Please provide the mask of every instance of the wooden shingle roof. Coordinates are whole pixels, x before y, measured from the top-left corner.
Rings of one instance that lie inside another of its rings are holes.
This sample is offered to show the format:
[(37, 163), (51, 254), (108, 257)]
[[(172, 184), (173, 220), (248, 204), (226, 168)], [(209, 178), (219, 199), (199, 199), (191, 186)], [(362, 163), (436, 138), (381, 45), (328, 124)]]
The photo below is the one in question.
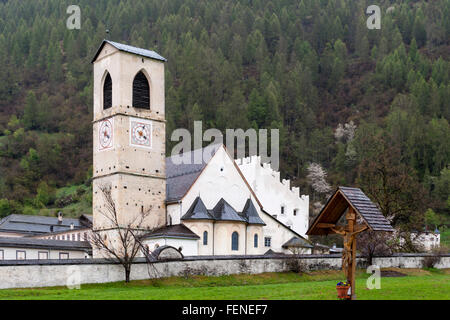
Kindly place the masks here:
[(394, 230), (387, 219), (383, 215), (376, 206), (359, 188), (339, 187), (336, 191), (330, 198), (310, 227), (306, 234), (309, 235), (324, 235), (329, 234), (331, 230), (328, 228), (321, 227), (321, 225), (335, 225), (341, 217), (350, 206), (354, 209), (356, 213), (360, 216), (369, 229), (373, 231), (384, 231), (393, 232)]

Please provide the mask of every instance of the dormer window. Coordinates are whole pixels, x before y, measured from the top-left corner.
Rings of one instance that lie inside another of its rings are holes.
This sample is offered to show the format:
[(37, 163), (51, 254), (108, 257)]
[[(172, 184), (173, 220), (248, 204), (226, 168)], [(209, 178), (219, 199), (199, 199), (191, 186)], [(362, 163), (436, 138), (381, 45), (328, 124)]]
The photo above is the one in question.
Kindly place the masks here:
[(138, 108), (150, 110), (150, 90), (149, 83), (147, 78), (141, 70), (135, 77), (133, 83), (133, 95), (132, 99), (133, 99), (132, 103), (134, 108)]
[(112, 82), (109, 72), (106, 76), (104, 83), (103, 90), (103, 109), (107, 109), (112, 107)]

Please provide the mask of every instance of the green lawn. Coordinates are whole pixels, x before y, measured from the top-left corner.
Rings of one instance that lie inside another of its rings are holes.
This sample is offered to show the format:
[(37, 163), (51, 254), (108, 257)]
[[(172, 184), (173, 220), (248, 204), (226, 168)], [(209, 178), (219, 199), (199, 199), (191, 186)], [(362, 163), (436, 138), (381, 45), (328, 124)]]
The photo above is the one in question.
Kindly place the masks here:
[[(59, 287), (31, 289), (0, 290), (0, 299), (115, 299), (119, 300), (136, 299), (159, 299), (202, 300), (215, 299), (219, 300), (262, 299), (270, 299), (331, 300), (336, 299), (335, 283), (343, 279), (342, 273), (334, 271), (322, 271), (301, 275), (290, 273), (269, 273), (257, 275), (236, 275), (215, 277), (195, 276), (188, 278), (174, 277), (157, 280), (134, 281), (128, 284), (122, 283), (94, 284), (82, 285), (80, 290)], [(382, 299), (399, 300), (450, 299), (450, 269), (444, 270), (411, 270), (395, 269), (408, 275), (404, 277), (382, 277), (380, 290), (372, 290), (366, 289), (366, 279), (368, 275), (359, 270), (357, 278), (357, 297), (361, 300), (365, 299), (372, 300)]]

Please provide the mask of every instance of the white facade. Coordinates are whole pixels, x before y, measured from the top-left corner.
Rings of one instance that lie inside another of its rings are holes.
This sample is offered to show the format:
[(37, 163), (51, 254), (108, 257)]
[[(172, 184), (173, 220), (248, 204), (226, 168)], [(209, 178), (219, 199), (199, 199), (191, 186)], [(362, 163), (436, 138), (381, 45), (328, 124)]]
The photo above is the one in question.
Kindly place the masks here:
[(198, 244), (196, 239), (185, 239), (181, 238), (161, 237), (157, 237), (159, 238), (146, 239), (143, 243), (148, 246), (150, 253), (159, 247), (166, 245), (171, 246), (177, 249), (181, 249), (181, 253), (185, 256), (194, 256), (198, 255)]
[(241, 171), (261, 202), (264, 210), (270, 214), (275, 216), (278, 220), (306, 238), (306, 233), (309, 223), (309, 196), (305, 195), (300, 195), (300, 191), (298, 187), (290, 188), (290, 180), (284, 179), (280, 182), (280, 173), (271, 169), (270, 164), (265, 163), (261, 163), (261, 159), (258, 155), (246, 158), (235, 160)]
[(81, 250), (51, 249), (44, 249), (17, 247), (4, 247), (0, 246), (0, 260), (31, 260), (38, 259), (42, 260), (49, 259), (86, 259), (90, 257), (87, 252)]
[(413, 234), (411, 238), (414, 238), (415, 243), (423, 247), (424, 250), (429, 251), (434, 250), (432, 249), (440, 247), (440, 233), (429, 232), (425, 232), (423, 233), (422, 233), (417, 236), (417, 234)]
[[(303, 236), (306, 231), (308, 218), (308, 197), (298, 198), (298, 188), (291, 190), (280, 182), (266, 176), (262, 179), (254, 178), (253, 182), (257, 187), (261, 183), (266, 183), (265, 188), (259, 187), (260, 196), (253, 192), (252, 185), (248, 183), (244, 174), (222, 146), (216, 152), (188, 191), (180, 201), (167, 205), (168, 220), (175, 224), (183, 223), (202, 239), (197, 240), (198, 247), (197, 251), (199, 255), (226, 255), (263, 254), (270, 249), (276, 252), (291, 253), (281, 246), (294, 237), (298, 237), (294, 228), (291, 229), (273, 217), (273, 213), (277, 205), (270, 205), (270, 201), (283, 202), (287, 209), (295, 207), (298, 211), (294, 221), (300, 226), (303, 233), (298, 233)], [(197, 197), (201, 198), (208, 210), (212, 209), (222, 198), (232, 206), (236, 211), (241, 212), (247, 200), (251, 199), (260, 217), (266, 225), (247, 225), (238, 222), (212, 221), (205, 220), (201, 221), (185, 221), (181, 219)], [(236, 231), (239, 235), (239, 250), (231, 250), (231, 234)], [(206, 230), (209, 236), (208, 243), (204, 245), (202, 237)], [(263, 204), (261, 209), (260, 198), (269, 197), (263, 201), (267, 204), (267, 209)], [(254, 171), (254, 175), (263, 174), (269, 170)], [(250, 168), (245, 168), (248, 176), (252, 178)], [(286, 211), (286, 218), (291, 217)], [(309, 253), (308, 249), (304, 252)]]

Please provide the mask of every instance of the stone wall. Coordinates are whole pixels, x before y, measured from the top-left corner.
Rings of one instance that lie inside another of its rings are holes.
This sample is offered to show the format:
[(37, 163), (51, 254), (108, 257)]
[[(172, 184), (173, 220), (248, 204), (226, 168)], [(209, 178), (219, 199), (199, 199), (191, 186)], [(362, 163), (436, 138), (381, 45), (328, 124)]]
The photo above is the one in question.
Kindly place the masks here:
[[(0, 261), (0, 289), (8, 288), (58, 286), (63, 286), (77, 282), (82, 284), (91, 283), (100, 283), (120, 281), (124, 280), (123, 266), (100, 259), (90, 259), (88, 260), (44, 260)], [(137, 260), (132, 269), (131, 279), (138, 280), (160, 277), (179, 276), (190, 274), (223, 275), (245, 273), (281, 272), (289, 270), (288, 263), (290, 258), (283, 256), (250, 256), (217, 256), (213, 257), (187, 257), (181, 261), (156, 262), (150, 267), (146, 264), (144, 259)], [(374, 258), (374, 264), (378, 265), (383, 268), (391, 267), (410, 268), (421, 268), (423, 259), (428, 255), (424, 254), (399, 254), (392, 256)], [(305, 255), (300, 258), (310, 270), (341, 269), (341, 255)], [(450, 268), (450, 254), (442, 256), (437, 268)], [(358, 267), (366, 267), (365, 259), (358, 258)]]

